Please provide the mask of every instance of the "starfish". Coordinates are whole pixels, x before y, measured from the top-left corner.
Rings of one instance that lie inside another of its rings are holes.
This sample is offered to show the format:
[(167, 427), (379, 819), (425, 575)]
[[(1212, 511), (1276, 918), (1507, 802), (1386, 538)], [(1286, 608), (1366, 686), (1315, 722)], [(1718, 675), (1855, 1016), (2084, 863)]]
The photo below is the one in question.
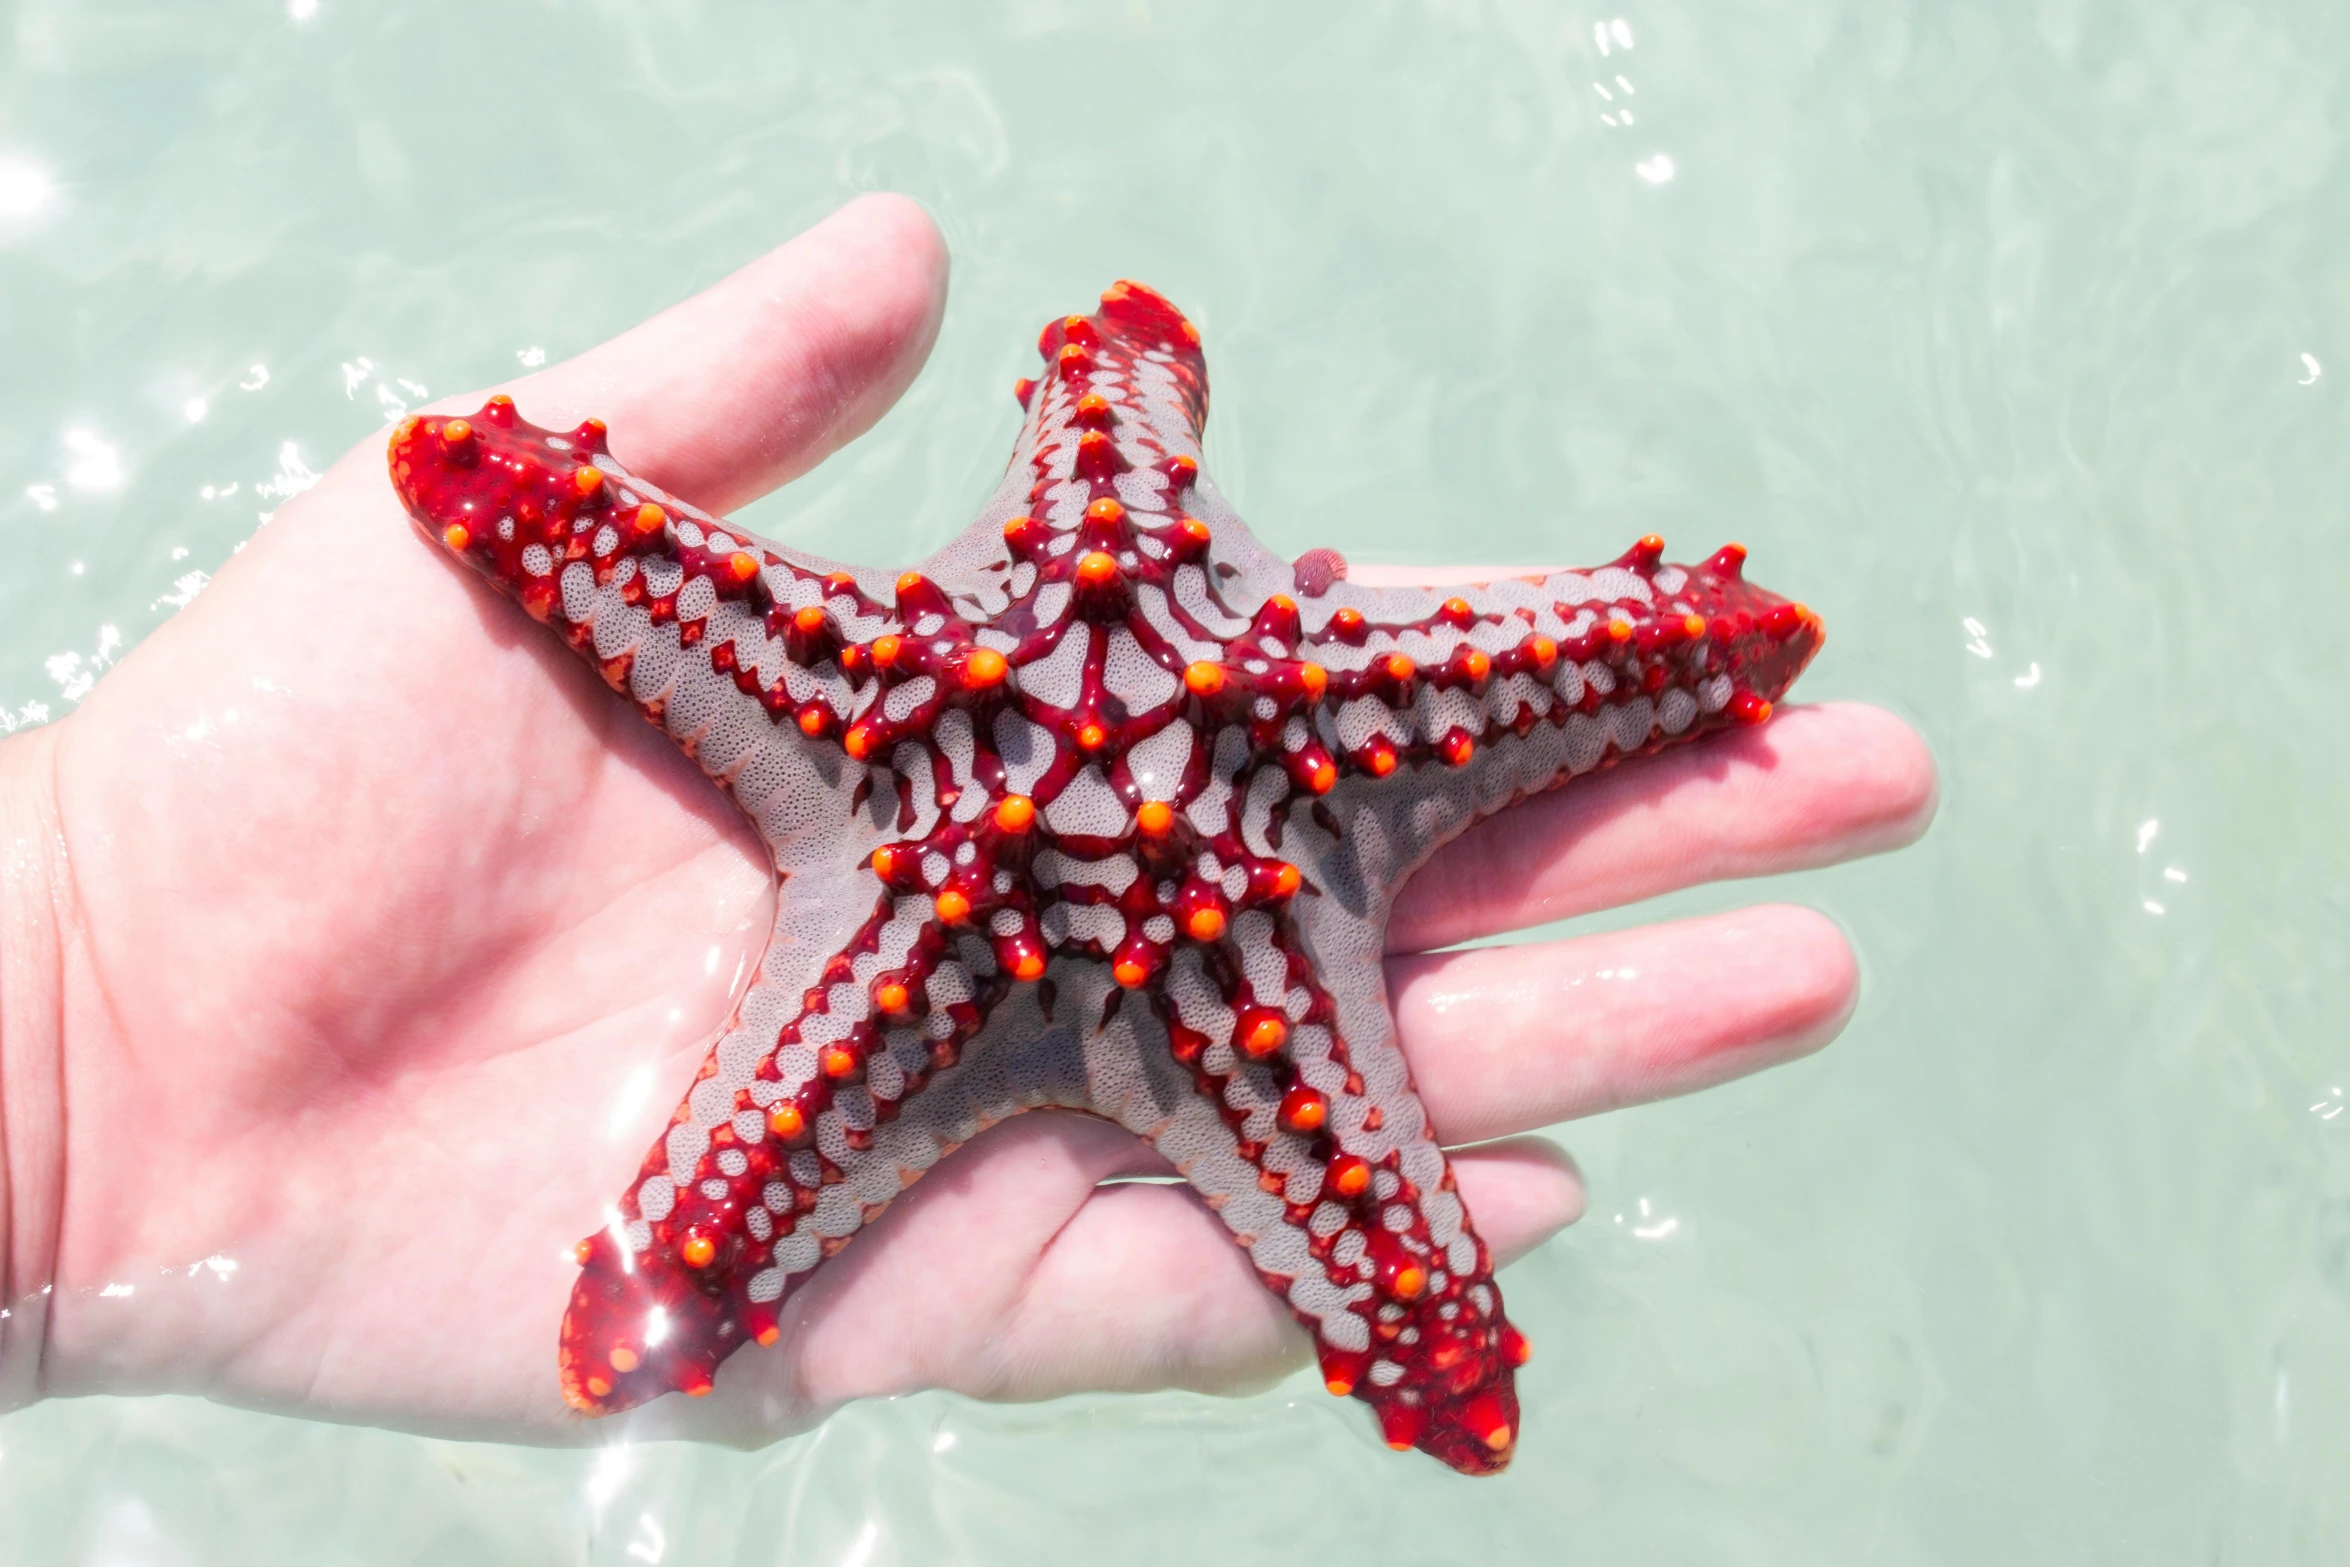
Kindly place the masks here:
[(1152, 1144), (1206, 1202), (1315, 1340), (1327, 1388), (1371, 1403), (1386, 1441), (1475, 1474), (1501, 1470), (1518, 1435), (1514, 1371), (1528, 1359), (1395, 1040), (1380, 964), (1388, 907), (1415, 866), (1477, 819), (1577, 776), (1730, 726), (1760, 723), (1821, 644), (1816, 615), (1744, 581), (1735, 543), (1697, 565), (1667, 565), (1653, 536), (1610, 565), (1440, 592), (1357, 587), (1330, 549), (1285, 562), (1254, 539), (1200, 467), (1208, 384), (1197, 329), (1160, 294), (1126, 281), (1041, 334), (1045, 373), (1014, 388), (1027, 414), (1005, 479), (977, 522), (903, 575), (841, 565), (759, 538), (664, 492), (613, 460), (601, 422), (550, 432), (495, 396), (473, 417), (411, 417), (389, 442), (393, 483), (426, 533), (572, 646), (725, 789), (768, 844), (781, 890), (761, 968), (609, 1223), (576, 1248), (581, 1272), (561, 1327), (558, 1369), (567, 1401), (591, 1416), (710, 1387), (731, 1352), (779, 1338), (782, 1300), (919, 1176), (991, 1123), (1042, 1106), (1106, 1116)]

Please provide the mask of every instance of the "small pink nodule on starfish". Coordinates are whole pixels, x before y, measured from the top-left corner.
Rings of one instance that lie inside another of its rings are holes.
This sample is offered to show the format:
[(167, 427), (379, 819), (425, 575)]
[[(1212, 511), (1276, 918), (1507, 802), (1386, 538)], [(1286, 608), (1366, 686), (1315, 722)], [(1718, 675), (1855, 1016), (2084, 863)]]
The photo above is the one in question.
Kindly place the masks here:
[(911, 572), (839, 565), (762, 539), (660, 490), (610, 457), (602, 424), (542, 430), (498, 396), (471, 418), (411, 417), (391, 437), (392, 480), (427, 536), (545, 624), (700, 763), (788, 865), (767, 961), (609, 1225), (585, 1241), (558, 1352), (563, 1392), (582, 1413), (606, 1414), (672, 1391), (704, 1395), (734, 1350), (777, 1340), (781, 1301), (917, 1176), (987, 1125), (1038, 1104), (1092, 1111), (1152, 1142), (1203, 1196), (1317, 1342), (1327, 1387), (1373, 1405), (1384, 1438), (1473, 1474), (1501, 1470), (1517, 1440), (1515, 1372), (1528, 1358), (1398, 1049), (1379, 965), (1387, 904), (1410, 870), (1443, 841), (1523, 796), (1708, 733), (1763, 721), (1822, 643), (1816, 615), (1744, 581), (1742, 547), (1674, 566), (1651, 536), (1608, 565), (1438, 592), (1357, 587), (1331, 549), (1284, 562), (1256, 541), (1200, 468), (1208, 383), (1197, 330), (1158, 293), (1120, 282), (1094, 311), (1048, 324), (1009, 473), (977, 522)]

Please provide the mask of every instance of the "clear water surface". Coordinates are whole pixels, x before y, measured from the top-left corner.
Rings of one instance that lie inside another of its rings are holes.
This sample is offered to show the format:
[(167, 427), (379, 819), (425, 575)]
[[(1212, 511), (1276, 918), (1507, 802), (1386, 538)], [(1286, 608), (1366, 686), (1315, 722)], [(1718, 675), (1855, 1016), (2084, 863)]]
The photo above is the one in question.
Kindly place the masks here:
[(1392, 1457), (1306, 1376), (1248, 1402), (1164, 1395), (997, 1409), (933, 1395), (852, 1408), (815, 1433), (750, 1454), (669, 1445), (576, 1454), (439, 1442), (160, 1400), (57, 1403), (0, 1420), (0, 1558), (29, 1563), (1263, 1561), (2326, 1563), (2350, 1557), (2350, 1116), (2340, 597), (2350, 559), (2350, 171), (2350, 13), (2320, 0), (1879, 5), (1850, 0), (1427, 0), (1420, 4), (689, 4), (652, 0), (20, 0), (0, 5), (0, 711), (11, 726), (59, 716), (332, 456), (416, 401), (579, 350), (733, 268), (863, 188), (910, 191), (939, 217), (957, 266), (944, 337), (906, 403), (849, 453), (753, 514), (768, 531), (870, 559), (912, 558), (963, 521), (1004, 460), (1033, 329), (1125, 273), (1167, 288), (1205, 328), (1216, 379), (1213, 468), (1269, 543), (1416, 561), (1595, 559), (1652, 530), (1691, 553), (1735, 535), (1834, 632), (1804, 692), (1887, 703), (1925, 731), (1946, 770), (1943, 815), (1923, 845), (1891, 860), (1675, 897), (1595, 925), (1792, 897), (1831, 912), (1863, 954), (1867, 998), (1840, 1044), (1761, 1080), (1572, 1127), (1593, 1195), (1590, 1219), (1508, 1275), (1511, 1306), (1538, 1344), (1522, 1453), (1498, 1483)]

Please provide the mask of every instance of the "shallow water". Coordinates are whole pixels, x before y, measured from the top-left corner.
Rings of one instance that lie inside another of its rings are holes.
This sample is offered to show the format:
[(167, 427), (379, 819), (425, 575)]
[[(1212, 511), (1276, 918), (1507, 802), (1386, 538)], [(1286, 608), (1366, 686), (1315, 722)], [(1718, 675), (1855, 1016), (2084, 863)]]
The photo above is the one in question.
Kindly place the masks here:
[(1669, 898), (1590, 927), (1788, 897), (1828, 910), (1852, 934), (1868, 990), (1841, 1043), (1761, 1080), (1568, 1128), (1593, 1192), (1589, 1220), (1506, 1275), (1512, 1312), (1536, 1342), (1522, 1449), (1505, 1479), (1473, 1483), (1379, 1449), (1362, 1414), (1302, 1376), (1258, 1399), (1098, 1398), (1006, 1409), (935, 1396), (866, 1405), (756, 1455), (668, 1445), (572, 1454), (439, 1442), (159, 1400), (53, 1403), (0, 1420), (0, 1557), (46, 1563), (1165, 1561), (1370, 1558), (1700, 1562), (2325, 1563), (2350, 1557), (2350, 1138), (2338, 616), (2350, 345), (2350, 185), (2337, 167), (2350, 19), (2326, 3), (1887, 6), (1726, 0), (1589, 11), (1548, 4), (864, 6), (17, 0), (0, 22), (0, 723), (54, 719), (331, 457), (415, 402), (577, 351), (731, 269), (863, 188), (912, 192), (944, 225), (957, 273), (939, 350), (900, 410), (830, 466), (751, 514), (767, 531), (867, 559), (912, 558), (966, 519), (1008, 451), (1031, 332), (1122, 274), (1156, 282), (1202, 323), (1216, 380), (1210, 464), (1269, 544), (1413, 561), (1599, 559), (1656, 530), (1684, 557), (1740, 537), (1761, 580), (1803, 593), (1834, 631), (1804, 693), (1883, 702), (1923, 730), (1944, 767), (1944, 810), (1923, 844), (1890, 860)]

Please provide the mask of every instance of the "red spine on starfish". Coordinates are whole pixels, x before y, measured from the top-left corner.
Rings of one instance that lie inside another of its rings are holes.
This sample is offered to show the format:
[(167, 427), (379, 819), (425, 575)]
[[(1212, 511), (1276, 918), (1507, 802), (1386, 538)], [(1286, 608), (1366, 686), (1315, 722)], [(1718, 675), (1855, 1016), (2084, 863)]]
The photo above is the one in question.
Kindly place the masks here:
[(1396, 1048), (1378, 963), (1388, 901), (1413, 867), (1446, 838), (1530, 792), (1724, 728), (1760, 723), (1821, 644), (1815, 615), (1744, 581), (1740, 546), (1679, 566), (1649, 537), (1606, 566), (1438, 592), (1357, 588), (1330, 549), (1286, 564), (1259, 546), (1200, 469), (1208, 384), (1196, 329), (1156, 292), (1125, 282), (1039, 337), (1044, 373), (1015, 389), (1027, 416), (1006, 482), (974, 526), (916, 570), (848, 569), (764, 540), (669, 496), (613, 459), (602, 424), (545, 431), (495, 397), (473, 416), (410, 418), (391, 438), (392, 478), (426, 532), (571, 645), (733, 795), (787, 871), (768, 959), (608, 1226), (586, 1240), (557, 1358), (565, 1396), (586, 1414), (709, 1389), (734, 1349), (778, 1338), (787, 1295), (920, 1173), (990, 1123), (1045, 1103), (1106, 1115), (1155, 1144), (1202, 1195), (1317, 1342), (1326, 1385), (1374, 1406), (1384, 1437), (1472, 1473), (1502, 1468), (1517, 1436), (1514, 1372), (1528, 1357)]

